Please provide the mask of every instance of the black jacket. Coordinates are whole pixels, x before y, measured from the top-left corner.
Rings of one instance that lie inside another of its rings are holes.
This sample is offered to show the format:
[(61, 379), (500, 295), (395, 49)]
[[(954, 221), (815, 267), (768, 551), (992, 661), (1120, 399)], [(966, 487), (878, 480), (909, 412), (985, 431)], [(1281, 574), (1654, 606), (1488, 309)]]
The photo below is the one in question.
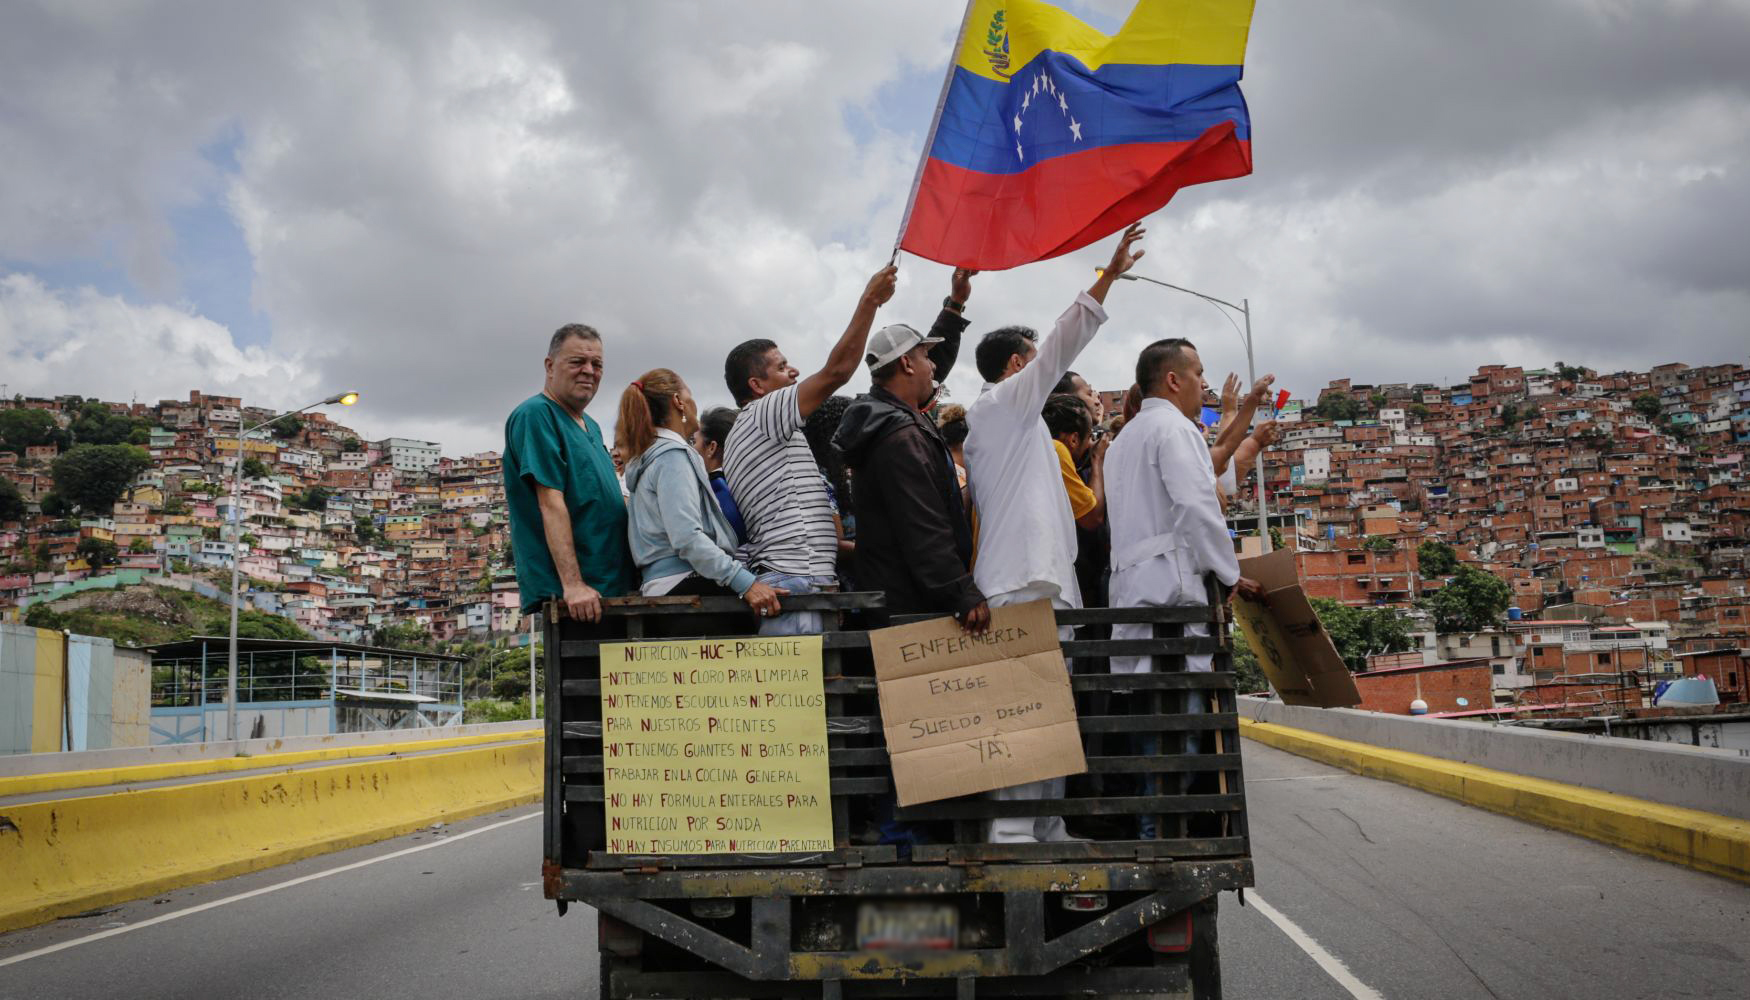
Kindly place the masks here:
[[(856, 573), (859, 586), (887, 592), (886, 614), (871, 615), (874, 624), (882, 624), (893, 614), (962, 614), (985, 600), (971, 578), (972, 539), (950, 453), (933, 419), (878, 387), (852, 401), (832, 441), (853, 472), (854, 511), (857, 519)], [(944, 310), (929, 333), (944, 340), (930, 350), (938, 379), (943, 381), (955, 362), (965, 319)]]

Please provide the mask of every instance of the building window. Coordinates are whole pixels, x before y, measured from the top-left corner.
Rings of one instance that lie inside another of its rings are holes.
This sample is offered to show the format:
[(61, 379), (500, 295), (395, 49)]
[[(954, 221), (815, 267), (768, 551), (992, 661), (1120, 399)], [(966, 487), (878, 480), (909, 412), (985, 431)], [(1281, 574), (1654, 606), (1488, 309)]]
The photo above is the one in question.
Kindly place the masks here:
[(1609, 653), (1598, 653), (1596, 656), (1597, 665), (1609, 665), (1611, 662), (1611, 658)]
[(1495, 664), (1491, 666), (1493, 675), (1505, 675), (1505, 666), (1501, 664)]
[(1366, 560), (1365, 554), (1359, 553), (1350, 553), (1347, 558), (1348, 564), (1353, 565), (1360, 564), (1364, 564)]

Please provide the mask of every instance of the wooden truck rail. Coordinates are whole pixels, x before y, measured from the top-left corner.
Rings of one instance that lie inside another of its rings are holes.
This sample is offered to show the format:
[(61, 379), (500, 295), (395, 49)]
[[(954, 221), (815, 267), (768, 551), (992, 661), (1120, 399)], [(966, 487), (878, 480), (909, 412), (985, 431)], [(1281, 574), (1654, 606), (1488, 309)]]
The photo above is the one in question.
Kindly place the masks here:
[[(598, 651), (603, 643), (690, 636), (688, 622), (746, 610), (733, 598), (633, 598), (605, 601), (603, 622), (594, 626), (547, 617), (547, 762), (543, 876), (548, 899), (589, 904), (600, 912), (604, 997), (785, 996), (1062, 995), (1070, 981), (1081, 995), (1184, 996), (1219, 997), (1212, 902), (1217, 893), (1253, 884), (1233, 686), (1220, 604), (1205, 607), (1060, 610), (1059, 625), (1152, 624), (1154, 637), (1134, 640), (1091, 638), (1064, 642), (1090, 776), (1120, 793), (1017, 801), (970, 795), (896, 810), (897, 821), (951, 827), (949, 842), (917, 844), (905, 860), (894, 845), (858, 843), (856, 825), (893, 793), (866, 633), (848, 624), (856, 611), (879, 605), (880, 594), (848, 593), (785, 598), (785, 609), (821, 611), (834, 850), (791, 854), (658, 855), (609, 853), (599, 832), (604, 803)], [(848, 928), (860, 901), (947, 901), (980, 918), (961, 921), (953, 946), (929, 951), (859, 951)], [(995, 816), (1104, 817), (1137, 830), (1140, 817), (1153, 817), (1156, 836), (1063, 843), (986, 844), (983, 827)], [(1108, 674), (1107, 657), (1153, 656), (1154, 673)], [(1187, 948), (1162, 947), (1155, 928), (1182, 915)], [(1185, 655), (1214, 653), (1214, 671), (1185, 671)], [(1068, 913), (1071, 900), (1100, 900), (1098, 911)], [(1144, 933), (1156, 959), (1139, 963), (1137, 942)], [(1191, 623), (1210, 623), (1213, 637), (1182, 634)]]

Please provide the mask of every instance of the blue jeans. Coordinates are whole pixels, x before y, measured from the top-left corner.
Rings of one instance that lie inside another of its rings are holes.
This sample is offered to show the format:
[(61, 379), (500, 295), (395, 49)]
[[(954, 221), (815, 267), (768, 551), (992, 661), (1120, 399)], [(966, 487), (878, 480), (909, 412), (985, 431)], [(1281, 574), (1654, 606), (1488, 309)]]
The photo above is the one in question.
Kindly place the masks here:
[[(770, 618), (762, 618), (759, 623), (759, 634), (763, 636), (786, 636), (819, 634), (822, 630), (821, 612), (785, 612)], [(759, 574), (758, 581), (771, 587), (786, 590), (791, 595), (818, 594), (825, 588), (836, 584), (836, 579), (829, 576), (801, 576), (775, 572)]]

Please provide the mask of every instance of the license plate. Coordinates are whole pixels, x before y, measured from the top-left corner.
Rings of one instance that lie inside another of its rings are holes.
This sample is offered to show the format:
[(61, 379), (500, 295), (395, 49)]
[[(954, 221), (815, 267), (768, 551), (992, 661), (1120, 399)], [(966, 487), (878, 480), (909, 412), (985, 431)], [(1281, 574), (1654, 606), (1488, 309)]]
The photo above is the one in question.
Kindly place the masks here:
[(948, 950), (954, 948), (957, 942), (958, 910), (948, 905), (913, 903), (864, 903), (859, 908), (857, 936), (859, 950), (919, 949)]

